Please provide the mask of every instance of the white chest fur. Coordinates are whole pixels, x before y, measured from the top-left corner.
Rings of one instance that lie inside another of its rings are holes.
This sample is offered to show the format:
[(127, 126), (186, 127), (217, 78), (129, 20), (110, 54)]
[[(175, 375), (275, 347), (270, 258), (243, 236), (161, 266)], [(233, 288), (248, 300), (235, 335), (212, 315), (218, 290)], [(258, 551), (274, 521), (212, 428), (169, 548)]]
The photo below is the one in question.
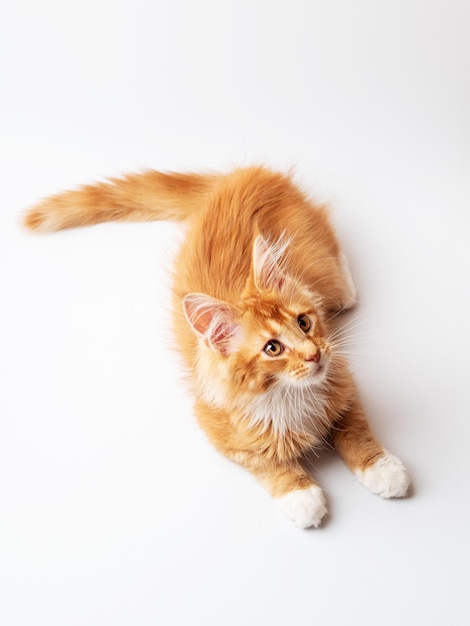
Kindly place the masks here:
[(280, 383), (272, 388), (268, 392), (253, 399), (245, 411), (253, 425), (261, 425), (267, 428), (272, 424), (274, 431), (281, 435), (285, 434), (288, 430), (315, 435), (321, 437), (327, 421), (326, 410), (327, 401), (324, 389), (320, 386), (298, 386)]

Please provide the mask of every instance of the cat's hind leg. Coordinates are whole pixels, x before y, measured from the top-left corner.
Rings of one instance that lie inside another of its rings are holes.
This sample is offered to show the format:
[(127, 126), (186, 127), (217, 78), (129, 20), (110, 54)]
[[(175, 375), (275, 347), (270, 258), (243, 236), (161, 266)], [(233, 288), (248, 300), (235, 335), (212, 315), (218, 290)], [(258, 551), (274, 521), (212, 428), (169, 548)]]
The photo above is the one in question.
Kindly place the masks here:
[(327, 309), (333, 313), (337, 313), (346, 310), (350, 309), (357, 303), (358, 299), (357, 291), (352, 276), (348, 261), (344, 253), (341, 250), (333, 255), (331, 264), (324, 277), (319, 280), (324, 288), (325, 301)]
[(339, 263), (342, 280), (342, 286), (340, 298), (340, 306), (341, 310), (346, 310), (351, 308), (356, 304), (358, 299), (357, 290), (354, 283), (348, 261), (343, 251), (341, 251), (339, 255)]

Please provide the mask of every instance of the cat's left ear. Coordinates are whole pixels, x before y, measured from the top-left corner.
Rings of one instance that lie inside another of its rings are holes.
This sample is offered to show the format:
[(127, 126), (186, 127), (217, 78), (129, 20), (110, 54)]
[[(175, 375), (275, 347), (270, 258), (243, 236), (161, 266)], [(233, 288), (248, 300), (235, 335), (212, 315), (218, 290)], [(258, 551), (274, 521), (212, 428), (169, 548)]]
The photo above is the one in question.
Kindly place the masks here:
[(289, 244), (289, 239), (281, 238), (273, 243), (267, 241), (263, 236), (258, 235), (255, 240), (253, 246), (253, 276), (255, 285), (259, 290), (273, 289), (280, 291), (288, 279), (288, 277), (282, 267), (282, 258), (285, 251)]
[(213, 349), (224, 355), (228, 354), (233, 346), (233, 342), (240, 328), (237, 319), (237, 312), (234, 307), (225, 302), (204, 294), (198, 293), (190, 293), (185, 296), (183, 300), (183, 309), (188, 322), (196, 334), (204, 339), (207, 344)]

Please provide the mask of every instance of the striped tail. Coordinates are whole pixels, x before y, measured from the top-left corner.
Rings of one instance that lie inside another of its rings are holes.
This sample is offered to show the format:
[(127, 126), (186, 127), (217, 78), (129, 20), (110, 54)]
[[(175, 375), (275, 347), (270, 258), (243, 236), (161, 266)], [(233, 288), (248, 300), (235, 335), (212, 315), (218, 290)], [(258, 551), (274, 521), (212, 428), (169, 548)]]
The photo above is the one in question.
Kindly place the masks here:
[(87, 185), (49, 197), (31, 208), (25, 214), (23, 223), (29, 230), (47, 232), (110, 221), (147, 221), (160, 220), (183, 221), (205, 204), (206, 197), (215, 187), (219, 177), (215, 175), (166, 173), (151, 170), (138, 174), (132, 174), (119, 178), (112, 178), (105, 182)]

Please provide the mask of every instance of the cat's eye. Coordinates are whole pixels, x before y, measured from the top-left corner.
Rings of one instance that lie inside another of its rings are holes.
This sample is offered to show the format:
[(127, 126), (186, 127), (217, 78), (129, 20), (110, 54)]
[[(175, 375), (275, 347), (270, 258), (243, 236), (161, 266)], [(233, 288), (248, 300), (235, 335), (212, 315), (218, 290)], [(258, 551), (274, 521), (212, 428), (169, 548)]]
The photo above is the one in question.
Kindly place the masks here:
[(307, 315), (299, 315), (297, 319), (299, 327), (304, 333), (308, 332), (311, 328), (312, 327), (312, 323), (310, 319)]
[(269, 356), (276, 357), (283, 353), (285, 347), (277, 340), (273, 339), (268, 341), (264, 347), (263, 351)]

